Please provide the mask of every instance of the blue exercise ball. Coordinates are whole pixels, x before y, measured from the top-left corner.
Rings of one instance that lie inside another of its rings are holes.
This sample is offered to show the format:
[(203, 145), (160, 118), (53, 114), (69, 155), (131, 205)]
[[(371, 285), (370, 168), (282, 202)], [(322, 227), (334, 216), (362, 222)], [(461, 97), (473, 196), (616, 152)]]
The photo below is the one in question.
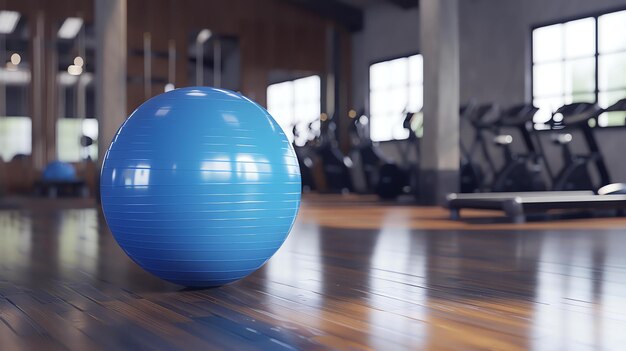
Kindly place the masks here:
[(68, 182), (77, 180), (76, 171), (73, 165), (65, 162), (57, 161), (52, 161), (45, 167), (42, 174), (42, 178), (44, 181), (59, 182)]
[(119, 129), (106, 154), (101, 174), (101, 202), (106, 221), (117, 242), (132, 260), (149, 272), (165, 280), (188, 287), (207, 287), (223, 285), (245, 277), (261, 267), (280, 247), (288, 236), (299, 208), (301, 193), (301, 178), (295, 152), (281, 128), (265, 109), (242, 95), (227, 90), (204, 87), (191, 87), (171, 91), (152, 98), (135, 110)]

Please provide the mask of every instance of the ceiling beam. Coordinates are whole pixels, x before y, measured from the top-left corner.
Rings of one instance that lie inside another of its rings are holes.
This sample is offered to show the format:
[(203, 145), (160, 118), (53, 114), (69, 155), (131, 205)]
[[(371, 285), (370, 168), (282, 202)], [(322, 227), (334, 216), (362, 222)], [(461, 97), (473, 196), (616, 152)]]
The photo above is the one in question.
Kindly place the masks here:
[(395, 5), (404, 9), (408, 9), (419, 6), (419, 0), (386, 0), (389, 2)]
[(360, 9), (350, 5), (341, 2), (337, 0), (286, 0), (302, 8), (315, 13), (322, 17), (333, 20), (339, 24), (344, 26), (351, 31), (360, 31), (363, 27), (363, 11)]

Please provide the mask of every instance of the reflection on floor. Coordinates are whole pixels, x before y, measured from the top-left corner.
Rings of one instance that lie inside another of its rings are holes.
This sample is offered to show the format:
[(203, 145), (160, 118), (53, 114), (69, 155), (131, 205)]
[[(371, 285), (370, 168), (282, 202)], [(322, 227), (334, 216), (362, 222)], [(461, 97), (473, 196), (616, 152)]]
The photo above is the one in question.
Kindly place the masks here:
[(51, 350), (190, 349), (267, 349), (278, 350), (334, 348), (387, 350), (410, 349), (458, 349), (481, 348), (506, 350), (539, 349), (620, 349), (626, 342), (626, 219), (578, 220), (520, 225), (501, 224), (493, 225), (449, 222), (443, 209), (378, 205), (369, 197), (307, 197), (289, 240), (264, 268), (243, 281), (218, 289), (190, 291), (158, 280), (134, 266), (115, 243), (96, 208), (71, 209), (54, 202), (0, 211), (0, 346), (2, 350), (23, 349)]

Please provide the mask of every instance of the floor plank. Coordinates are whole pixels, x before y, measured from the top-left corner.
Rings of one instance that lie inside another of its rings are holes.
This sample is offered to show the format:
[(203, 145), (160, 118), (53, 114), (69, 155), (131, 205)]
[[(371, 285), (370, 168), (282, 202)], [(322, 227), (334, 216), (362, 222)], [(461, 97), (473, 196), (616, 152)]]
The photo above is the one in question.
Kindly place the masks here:
[(97, 207), (84, 201), (79, 204), (48, 202), (0, 211), (0, 322), (0, 349), (5, 350), (124, 350), (223, 349), (242, 350), (270, 349), (275, 350), (488, 349), (492, 350), (621, 349), (626, 341), (626, 256), (626, 218), (593, 218), (530, 223), (519, 225), (490, 221), (499, 214), (468, 211), (469, 222), (451, 222), (445, 209), (378, 203), (373, 197), (307, 195), (290, 238), (266, 266), (242, 281), (218, 289), (190, 290), (158, 280), (132, 263), (113, 240)]

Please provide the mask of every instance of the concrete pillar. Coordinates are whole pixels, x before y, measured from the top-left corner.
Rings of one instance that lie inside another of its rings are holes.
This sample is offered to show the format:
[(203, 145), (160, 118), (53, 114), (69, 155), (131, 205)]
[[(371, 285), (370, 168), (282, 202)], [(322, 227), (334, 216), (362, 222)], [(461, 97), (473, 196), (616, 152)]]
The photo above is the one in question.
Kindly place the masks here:
[(99, 135), (98, 140), (99, 156), (100, 165), (113, 137), (127, 116), (126, 88), (127, 70), (126, 66), (127, 58), (127, 0), (95, 0), (96, 57), (96, 116), (99, 122)]
[(420, 0), (420, 44), (424, 62), (424, 135), (421, 141), (420, 158), (420, 181), (419, 198), (424, 204), (437, 205), (445, 203), (445, 196), (451, 192), (457, 192), (459, 188), (459, 166), (460, 162), (459, 137), (459, 37), (458, 0)]

